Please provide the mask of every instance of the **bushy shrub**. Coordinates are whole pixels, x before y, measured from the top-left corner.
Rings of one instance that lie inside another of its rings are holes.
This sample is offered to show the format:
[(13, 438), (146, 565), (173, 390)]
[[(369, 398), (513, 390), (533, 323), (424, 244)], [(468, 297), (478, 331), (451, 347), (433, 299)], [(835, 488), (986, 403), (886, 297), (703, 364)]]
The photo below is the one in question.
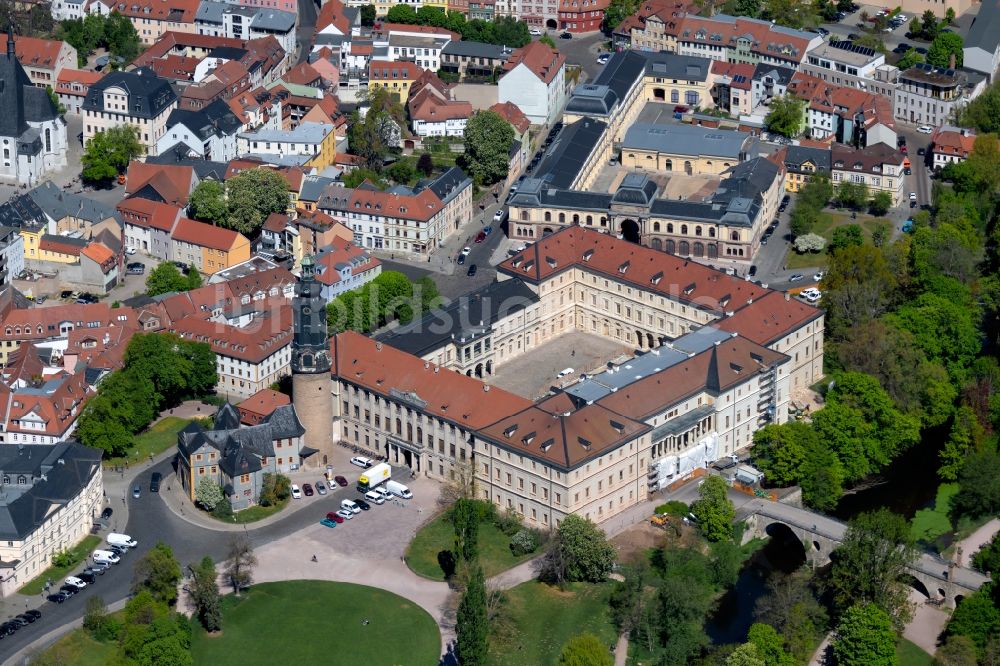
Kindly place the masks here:
[(494, 519), (494, 525), (505, 535), (511, 537), (518, 533), (522, 528), (521, 515), (511, 508), (508, 508), (502, 513), (497, 512)]
[(664, 504), (658, 505), (655, 509), (655, 514), (665, 514), (677, 517), (685, 517), (689, 512), (689, 508), (687, 504), (678, 500), (672, 500)]
[(76, 564), (80, 560), (72, 550), (64, 549), (55, 554), (52, 561), (54, 566), (59, 567), (70, 567)]
[(232, 504), (228, 499), (224, 499), (216, 505), (212, 512), (212, 515), (219, 520), (232, 520), (233, 516)]
[(525, 528), (521, 528), (511, 539), (510, 544), (510, 548), (513, 555), (518, 556), (524, 555), (535, 551), (539, 545), (539, 541), (537, 533), (533, 530)]

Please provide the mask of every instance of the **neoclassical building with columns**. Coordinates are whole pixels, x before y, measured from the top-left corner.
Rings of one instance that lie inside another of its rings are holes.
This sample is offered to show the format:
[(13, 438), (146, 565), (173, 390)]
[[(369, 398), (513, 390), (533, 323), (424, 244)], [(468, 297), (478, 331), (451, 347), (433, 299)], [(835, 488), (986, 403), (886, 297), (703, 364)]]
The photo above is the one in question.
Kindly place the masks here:
[[(648, 498), (649, 494), (751, 444), (754, 431), (767, 424), (785, 422), (790, 398), (822, 378), (823, 311), (778, 292), (686, 259), (579, 226), (570, 226), (550, 234), (499, 265), (499, 282), (406, 327), (373, 340), (349, 331), (331, 338), (334, 436), (386, 454), (393, 464), (406, 464), (417, 474), (441, 480), (474, 473), (478, 493), (499, 506), (513, 508), (532, 526), (552, 526), (571, 512), (601, 522)], [(496, 368), (574, 330), (609, 339), (636, 349), (629, 359), (531, 400), (490, 384)]]

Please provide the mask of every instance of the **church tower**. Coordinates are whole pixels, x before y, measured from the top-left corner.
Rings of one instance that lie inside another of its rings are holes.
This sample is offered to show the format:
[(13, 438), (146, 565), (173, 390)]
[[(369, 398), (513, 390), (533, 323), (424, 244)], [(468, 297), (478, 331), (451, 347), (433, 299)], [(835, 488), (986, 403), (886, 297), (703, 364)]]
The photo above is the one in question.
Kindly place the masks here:
[(330, 355), (325, 302), (321, 295), (321, 289), (315, 278), (315, 266), (313, 258), (307, 255), (301, 260), (301, 277), (293, 300), (294, 328), (291, 359), (293, 403), (300, 420), (305, 428), (305, 445), (319, 451), (305, 460), (307, 467), (325, 466), (333, 457), (331, 360)]

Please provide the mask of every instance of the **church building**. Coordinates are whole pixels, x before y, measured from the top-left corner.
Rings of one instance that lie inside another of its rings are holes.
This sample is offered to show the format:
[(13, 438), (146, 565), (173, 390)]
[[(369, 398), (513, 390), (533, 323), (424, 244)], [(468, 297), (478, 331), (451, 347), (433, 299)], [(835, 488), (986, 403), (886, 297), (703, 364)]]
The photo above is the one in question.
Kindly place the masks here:
[(35, 187), (54, 171), (66, 166), (68, 145), (66, 123), (45, 89), (33, 85), (24, 69), (16, 58), (13, 31), (9, 30), (5, 55), (0, 56), (0, 152), (0, 182)]

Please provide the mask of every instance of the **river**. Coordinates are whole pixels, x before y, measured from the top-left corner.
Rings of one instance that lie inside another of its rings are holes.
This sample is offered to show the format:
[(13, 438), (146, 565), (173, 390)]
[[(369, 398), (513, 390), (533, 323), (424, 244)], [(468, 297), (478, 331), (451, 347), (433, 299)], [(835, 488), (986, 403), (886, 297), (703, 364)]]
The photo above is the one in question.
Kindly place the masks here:
[[(831, 515), (842, 520), (849, 520), (860, 513), (884, 507), (911, 520), (917, 510), (933, 505), (939, 480), (937, 474), (939, 463), (937, 452), (941, 433), (925, 433), (923, 440), (907, 452), (862, 490), (845, 495)], [(721, 598), (716, 611), (706, 624), (706, 630), (715, 645), (744, 642), (750, 626), (754, 622), (753, 612), (757, 599), (766, 594), (769, 578), (777, 571), (788, 573), (795, 570), (806, 561), (801, 545), (790, 531), (784, 530), (771, 537), (766, 545), (752, 556), (744, 566), (734, 587)]]

